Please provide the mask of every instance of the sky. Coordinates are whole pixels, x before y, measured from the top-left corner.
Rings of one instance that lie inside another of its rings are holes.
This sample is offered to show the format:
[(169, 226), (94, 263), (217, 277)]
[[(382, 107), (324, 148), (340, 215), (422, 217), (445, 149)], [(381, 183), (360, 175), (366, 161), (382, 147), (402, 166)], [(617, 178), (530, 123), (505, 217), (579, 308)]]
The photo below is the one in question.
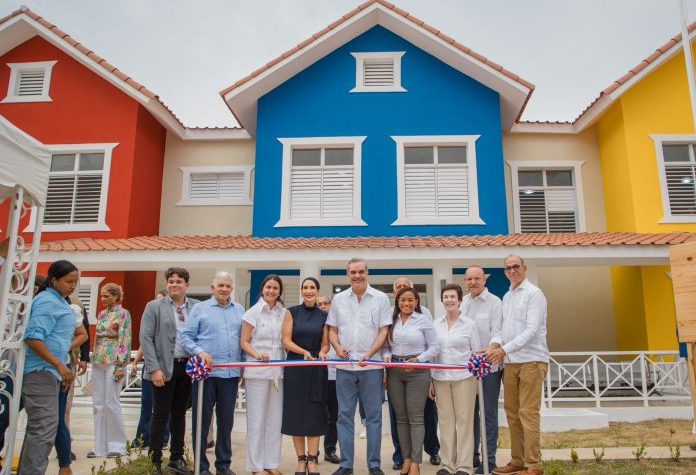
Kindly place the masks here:
[[(357, 0), (0, 0), (0, 15), (4, 16), (24, 4), (60, 28), (157, 94), (188, 127), (236, 126), (236, 122), (219, 95), (220, 91), (326, 26), (364, 1)], [(536, 88), (523, 114), (522, 120), (573, 120), (601, 91), (680, 31), (680, 0), (391, 0), (395, 4), (472, 49), (534, 84)], [(689, 22), (696, 20), (696, 0), (687, 0)]]

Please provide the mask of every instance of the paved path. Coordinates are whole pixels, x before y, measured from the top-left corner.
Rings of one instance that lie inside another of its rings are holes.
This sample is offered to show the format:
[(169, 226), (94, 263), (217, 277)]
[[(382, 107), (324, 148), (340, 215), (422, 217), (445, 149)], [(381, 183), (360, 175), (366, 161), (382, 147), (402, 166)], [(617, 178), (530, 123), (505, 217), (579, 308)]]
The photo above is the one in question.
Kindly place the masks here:
[[(73, 473), (77, 475), (90, 475), (92, 466), (99, 466), (104, 459), (87, 459), (86, 455), (93, 447), (93, 430), (91, 406), (78, 405), (73, 408), (72, 417), (73, 450), (78, 458), (72, 465)], [(243, 414), (237, 414), (233, 435), (233, 458), (232, 469), (239, 475), (246, 473), (245, 458), (246, 421)], [(281, 471), (287, 475), (294, 472), (296, 461), (291, 437), (283, 437)], [(382, 455), (382, 467), (387, 475), (396, 474), (391, 469), (391, 454), (393, 449), (388, 424), (383, 424)], [(357, 438), (355, 444), (356, 450), (355, 473), (359, 475), (367, 473), (365, 462), (365, 440)], [(124, 407), (124, 414), (127, 434), (134, 436), (140, 408)], [(605, 448), (605, 459), (633, 459), (633, 447)], [(562, 460), (570, 460), (570, 449), (545, 449), (542, 454), (545, 460), (557, 459)], [(646, 447), (648, 457), (668, 458), (670, 455), (668, 447)], [(440, 467), (431, 466), (427, 461), (426, 454), (421, 471), (423, 475), (433, 475)], [(329, 475), (338, 467), (322, 460), (320, 464), (320, 470), (323, 475)], [(510, 454), (509, 449), (499, 449), (498, 463), (503, 464), (509, 461)], [(592, 449), (578, 448), (577, 452), (581, 459), (593, 459)], [(54, 451), (47, 475), (54, 475), (58, 473), (58, 467)], [(696, 457), (696, 452), (681, 446), (681, 457)], [(207, 453), (212, 464), (215, 455), (212, 450)], [(107, 467), (115, 467), (114, 460), (107, 460)], [(389, 421), (385, 405), (384, 421)], [(17, 442), (17, 450), (19, 450), (21, 442)], [(19, 438), (23, 437), (23, 433), (19, 432)], [(189, 418), (187, 428), (191, 427)]]

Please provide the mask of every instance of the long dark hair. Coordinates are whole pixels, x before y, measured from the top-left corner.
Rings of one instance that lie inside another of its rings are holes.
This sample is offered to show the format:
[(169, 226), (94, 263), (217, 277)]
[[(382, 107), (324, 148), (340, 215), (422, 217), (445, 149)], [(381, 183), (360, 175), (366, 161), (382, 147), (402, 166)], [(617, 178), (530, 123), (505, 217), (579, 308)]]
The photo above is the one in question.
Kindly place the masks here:
[(392, 316), (392, 324), (388, 331), (388, 338), (389, 342), (392, 342), (394, 328), (398, 318), (400, 314), (399, 304), (399, 300), (403, 294), (407, 292), (411, 292), (414, 296), (416, 300), (415, 312), (421, 313), (422, 312), (420, 304), (420, 297), (417, 291), (413, 288), (409, 287), (406, 287), (399, 290), (396, 294), (394, 304), (394, 310)]
[(49, 288), (53, 288), (53, 279), (60, 279), (73, 272), (77, 272), (78, 268), (73, 264), (66, 260), (59, 260), (54, 262), (50, 265), (45, 279), (37, 291), (37, 294)]
[(263, 295), (262, 291), (265, 285), (268, 281), (272, 280), (277, 282), (279, 286), (279, 294), (276, 302), (280, 302), (284, 307), (284, 303), (282, 299), (283, 289), (284, 291), (282, 280), (279, 275), (270, 274), (265, 277), (261, 283), (259, 290), (259, 299), (263, 299)]

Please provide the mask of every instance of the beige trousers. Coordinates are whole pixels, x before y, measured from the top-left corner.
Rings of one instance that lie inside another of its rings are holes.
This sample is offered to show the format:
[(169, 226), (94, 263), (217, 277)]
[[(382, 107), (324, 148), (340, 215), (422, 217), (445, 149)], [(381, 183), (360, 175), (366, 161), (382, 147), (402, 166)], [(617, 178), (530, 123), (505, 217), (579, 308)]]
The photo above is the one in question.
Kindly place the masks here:
[(442, 459), (443, 467), (451, 473), (462, 471), (469, 473), (474, 473), (473, 462), (474, 440), (473, 431), (475, 399), (477, 391), (477, 383), (475, 378), (471, 377), (463, 380), (449, 381), (434, 381), (440, 431), (440, 455)]
[(504, 396), (504, 406), (510, 430), (512, 463), (516, 466), (532, 469), (542, 469), (540, 441), (540, 420), (541, 398), (543, 386), (548, 369), (548, 364), (541, 362), (531, 362), (529, 363), (506, 363), (503, 372)]

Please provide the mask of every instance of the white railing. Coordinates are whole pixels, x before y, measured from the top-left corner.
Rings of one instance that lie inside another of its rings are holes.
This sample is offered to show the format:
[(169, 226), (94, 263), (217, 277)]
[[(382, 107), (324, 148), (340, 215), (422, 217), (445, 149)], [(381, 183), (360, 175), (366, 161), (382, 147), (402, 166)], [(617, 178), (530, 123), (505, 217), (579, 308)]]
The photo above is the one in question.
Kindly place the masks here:
[[(552, 352), (544, 393), (544, 405), (549, 408), (567, 402), (582, 405), (601, 407), (607, 402), (639, 402), (648, 407), (651, 402), (666, 402), (674, 404), (687, 403), (691, 401), (687, 367), (676, 351), (644, 351), (638, 352), (616, 351), (605, 352)], [(140, 404), (140, 368), (134, 377), (128, 372), (121, 396), (123, 404)], [(89, 368), (86, 374), (76, 378), (76, 395), (84, 394), (91, 370)], [(240, 390), (237, 400), (237, 410), (244, 410), (245, 406), (244, 390)]]

